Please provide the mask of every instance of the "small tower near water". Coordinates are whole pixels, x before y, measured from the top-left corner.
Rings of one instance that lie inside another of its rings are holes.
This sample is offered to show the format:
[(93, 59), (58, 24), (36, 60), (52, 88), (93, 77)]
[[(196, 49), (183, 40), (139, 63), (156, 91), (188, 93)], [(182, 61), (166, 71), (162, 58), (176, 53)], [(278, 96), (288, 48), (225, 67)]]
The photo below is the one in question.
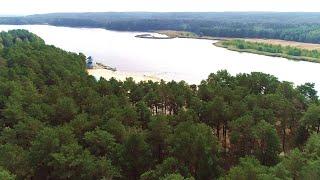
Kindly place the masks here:
[(87, 60), (86, 64), (88, 69), (93, 69), (94, 67), (94, 61), (92, 57), (90, 55), (87, 59)]

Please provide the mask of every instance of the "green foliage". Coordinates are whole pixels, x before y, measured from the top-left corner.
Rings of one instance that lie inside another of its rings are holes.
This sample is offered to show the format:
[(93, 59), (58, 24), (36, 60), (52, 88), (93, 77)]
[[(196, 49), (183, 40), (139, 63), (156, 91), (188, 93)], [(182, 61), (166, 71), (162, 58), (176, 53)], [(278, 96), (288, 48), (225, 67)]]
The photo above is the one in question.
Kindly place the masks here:
[(148, 126), (149, 127), (150, 131), (148, 134), (148, 139), (151, 145), (153, 156), (160, 161), (163, 159), (164, 155), (164, 154), (167, 150), (167, 144), (168, 144), (167, 140), (171, 133), (169, 123), (165, 116), (155, 116), (151, 121)]
[(301, 85), (297, 87), (298, 91), (300, 91), (301, 94), (304, 95), (309, 103), (316, 103), (318, 102), (318, 98), (317, 91), (314, 89), (315, 85), (314, 83), (306, 83), (303, 85)]
[(312, 161), (308, 162), (306, 166), (305, 165), (301, 171), (301, 175), (302, 179), (315, 180), (319, 179), (320, 177), (320, 160), (315, 160), (317, 161)]
[(255, 152), (257, 157), (263, 165), (267, 165), (269, 166), (274, 165), (278, 163), (279, 159), (278, 155), (280, 154), (280, 140), (273, 126), (265, 121), (261, 121), (255, 126), (253, 130), (252, 130), (257, 142), (257, 147), (255, 147)]
[(119, 176), (117, 171), (113, 166), (112, 168), (111, 162), (107, 160), (103, 157), (101, 158), (97, 158), (90, 154), (89, 151), (83, 150), (82, 147), (77, 144), (67, 144), (69, 145), (62, 146), (60, 151), (55, 153), (51, 153), (52, 159), (49, 164), (54, 170), (52, 174), (53, 177), (64, 179), (98, 179), (102, 178), (111, 179), (115, 176)]
[(136, 105), (136, 110), (138, 115), (138, 119), (144, 127), (149, 122), (151, 117), (151, 113), (147, 105), (143, 102), (138, 102)]
[(169, 174), (164, 177), (160, 179), (162, 180), (186, 180), (184, 177), (179, 174)]
[(286, 55), (289, 57), (292, 56), (301, 57), (305, 57), (317, 59), (320, 59), (320, 52), (317, 50), (313, 50), (301, 49), (296, 47), (286, 46), (276, 45), (264, 43), (252, 42), (247, 41), (243, 40), (228, 40), (222, 42), (222, 45), (228, 47), (233, 47), (242, 50), (246, 49), (247, 50), (254, 50), (260, 52), (265, 52), (273, 54)]
[[(103, 79), (97, 80), (85, 73), (85, 55), (69, 53), (55, 47), (45, 45), (42, 40), (30, 33), (23, 31), (11, 31), (7, 33), (1, 33), (0, 70), (0, 179), (94, 179), (221, 179), (225, 169), (226, 177), (230, 179), (237, 178), (241, 179), (254, 178), (263, 179), (318, 178), (319, 152), (319, 136), (313, 133), (318, 130), (318, 98), (313, 84), (306, 84), (295, 88), (292, 83), (279, 81), (276, 77), (258, 72), (233, 76), (226, 71), (220, 71), (211, 75), (198, 86), (194, 85), (190, 86), (184, 82), (143, 82), (135, 83), (131, 78), (123, 82), (112, 79), (108, 80)], [(281, 144), (284, 157), (279, 157)]]
[(147, 170), (151, 163), (151, 153), (150, 148), (145, 139), (146, 139), (145, 134), (136, 129), (132, 129), (125, 141), (124, 140), (122, 155), (122, 167), (126, 174), (126, 176), (134, 179), (138, 178), (141, 174)]
[(16, 176), (11, 173), (10, 172), (6, 170), (1, 167), (0, 168), (0, 179), (9, 180), (15, 180), (16, 178)]
[(44, 41), (39, 37), (25, 30), (12, 30), (7, 33), (5, 32), (1, 32), (0, 35), (0, 45), (1, 43), (3, 47), (9, 47), (23, 42), (32, 43), (37, 43), (44, 44)]
[(303, 155), (298, 149), (294, 149), (287, 155), (281, 163), (280, 165), (283, 165), (286, 170), (290, 173), (290, 177), (294, 179), (295, 179), (301, 176), (301, 174), (300, 174), (302, 169), (306, 164), (307, 159), (303, 156)]
[(320, 106), (318, 105), (311, 105), (305, 113), (301, 120), (301, 124), (308, 129), (312, 131), (317, 131), (319, 134), (320, 130)]
[(220, 168), (218, 164), (218, 160), (220, 156), (220, 148), (216, 138), (213, 134), (211, 128), (204, 124), (195, 124), (189, 121), (180, 123), (176, 128), (172, 137), (170, 144), (172, 144), (172, 152), (173, 156), (177, 158), (181, 164), (185, 165), (189, 168), (189, 172), (197, 179), (202, 179), (205, 177), (215, 178), (219, 176)]
[(52, 169), (51, 164), (53, 160), (53, 159), (52, 155), (59, 152), (63, 146), (65, 146), (69, 144), (75, 144), (76, 140), (71, 130), (65, 127), (58, 127), (54, 128), (45, 128), (38, 133), (38, 134), (33, 141), (30, 150), (30, 159), (37, 175), (43, 174), (39, 172), (45, 172), (49, 173), (44, 175), (48, 177), (51, 167)]
[(154, 170), (150, 170), (144, 173), (139, 177), (142, 179), (146, 179), (144, 180), (151, 179), (149, 180), (157, 179), (160, 177), (164, 177), (169, 174), (174, 174), (178, 172), (182, 172), (185, 170), (179, 164), (178, 160), (172, 157), (168, 157), (168, 158), (164, 160), (161, 164), (156, 165), (156, 166)]
[(21, 178), (31, 178), (29, 177), (32, 172), (33, 171), (29, 168), (30, 166), (28, 158), (28, 151), (24, 150), (19, 146), (10, 144), (5, 144), (0, 146), (0, 154), (1, 152), (0, 161), (0, 166), (3, 167), (16, 175)]
[(236, 166), (231, 169), (230, 170), (225, 178), (228, 180), (244, 180), (248, 179), (253, 180), (263, 179), (262, 177), (267, 174), (267, 168), (263, 166), (259, 163), (259, 161), (252, 157), (246, 157), (240, 159), (240, 163)]
[(117, 145), (113, 136), (114, 135), (112, 135), (106, 131), (96, 128), (95, 130), (90, 132), (86, 132), (84, 136), (84, 139), (88, 145), (88, 149), (92, 152), (91, 153), (97, 156), (111, 156), (115, 154), (116, 154), (117, 146), (116, 148)]
[(63, 124), (64, 122), (68, 122), (72, 120), (75, 116), (77, 114), (78, 108), (75, 103), (73, 99), (71, 98), (66, 97), (62, 97), (57, 100), (57, 103), (55, 107), (55, 115), (51, 122), (54, 124)]
[(320, 158), (320, 135), (315, 133), (311, 135), (307, 142), (305, 146), (305, 150), (309, 157), (310, 156), (316, 158)]
[(298, 149), (294, 149), (289, 152), (283, 159), (281, 162), (274, 167), (270, 168), (270, 174), (280, 179), (318, 179), (319, 177), (319, 156), (320, 136), (317, 134), (313, 134), (309, 139), (306, 144), (302, 151)]
[(126, 134), (126, 130), (124, 125), (119, 121), (115, 119), (111, 119), (107, 121), (105, 125), (105, 129), (114, 136), (117, 141), (119, 142), (123, 142), (125, 140)]

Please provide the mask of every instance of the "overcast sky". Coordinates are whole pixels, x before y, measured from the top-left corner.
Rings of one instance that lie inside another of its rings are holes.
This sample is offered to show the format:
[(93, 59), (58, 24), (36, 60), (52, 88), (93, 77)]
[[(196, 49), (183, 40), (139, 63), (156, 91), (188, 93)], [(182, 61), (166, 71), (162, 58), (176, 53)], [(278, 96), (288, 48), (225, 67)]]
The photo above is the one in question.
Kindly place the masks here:
[(170, 12), (179, 11), (195, 11), (199, 12), (204, 11), (259, 11), (281, 11), (290, 12), (294, 11), (311, 12), (320, 12), (320, 0), (0, 0), (0, 14), (4, 15), (20, 15), (59, 12), (96, 12), (119, 11), (150, 11), (165, 12), (172, 11)]

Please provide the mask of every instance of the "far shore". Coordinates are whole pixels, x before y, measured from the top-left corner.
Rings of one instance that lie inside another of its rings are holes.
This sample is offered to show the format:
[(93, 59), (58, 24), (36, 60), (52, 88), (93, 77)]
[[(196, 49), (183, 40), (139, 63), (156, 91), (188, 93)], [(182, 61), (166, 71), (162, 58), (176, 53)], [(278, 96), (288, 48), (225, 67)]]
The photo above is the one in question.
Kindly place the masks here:
[(273, 53), (261, 51), (256, 50), (252, 49), (239, 49), (235, 47), (231, 47), (223, 45), (222, 42), (224, 41), (219, 41), (212, 44), (218, 47), (224, 48), (229, 50), (238, 52), (243, 53), (249, 53), (261, 55), (273, 57), (278, 57), (285, 58), (290, 60), (301, 61), (305, 61), (315, 63), (320, 63), (320, 59), (310, 57), (300, 56), (293, 56), (285, 54), (279, 53)]
[[(193, 39), (201, 39), (217, 41), (212, 44), (218, 47), (225, 48), (232, 51), (255, 54), (274, 57), (280, 57), (292, 60), (301, 61), (306, 61), (316, 63), (320, 63), (320, 59), (312, 58), (309, 57), (291, 56), (285, 54), (264, 52), (250, 49), (239, 49), (232, 47), (223, 46), (222, 42), (230, 40), (239, 39), (252, 42), (257, 42), (268, 43), (274, 45), (290, 46), (299, 48), (303, 49), (314, 50), (320, 50), (320, 44), (305, 43), (289, 41), (280, 40), (272, 39), (259, 39), (237, 38), (211, 37), (207, 36), (199, 36), (195, 34), (190, 32), (178, 31), (173, 31), (170, 30), (166, 31), (157, 31), (153, 33), (158, 33), (166, 36), (156, 36), (152, 34), (144, 33), (146, 34), (141, 34), (136, 36), (137, 38), (158, 39), (188, 38)], [(101, 77), (107, 80), (114, 78), (120, 81), (124, 81), (128, 78), (133, 78), (133, 80), (137, 82), (144, 81), (148, 81), (150, 80), (156, 82), (160, 82), (162, 78), (154, 73), (148, 72), (147, 73), (141, 72), (131, 72), (119, 71), (115, 68), (104, 65), (98, 62), (95, 67), (87, 70), (88, 74), (93, 76), (98, 79)]]
[(163, 30), (165, 31), (156, 31), (156, 33), (162, 34), (172, 38), (186, 38), (197, 39), (216, 40), (220, 41), (223, 40), (233, 40), (237, 39), (242, 40), (253, 42), (265, 43), (275, 45), (290, 46), (299, 48), (303, 49), (312, 50), (320, 50), (320, 44), (310, 43), (299, 42), (295, 41), (291, 41), (276, 39), (269, 39), (249, 38), (236, 38), (220, 37), (204, 36), (200, 36), (196, 34), (191, 32), (181, 31)]
[(167, 36), (165, 36), (161, 37), (146, 33), (147, 34), (141, 34), (134, 36), (138, 38), (153, 39), (173, 39), (173, 37)]
[(218, 41), (213, 43), (216, 47), (218, 47), (225, 48), (232, 51), (240, 52), (249, 53), (268, 56), (275, 57), (280, 57), (285, 58), (290, 60), (303, 61), (311, 62), (316, 63), (320, 63), (320, 59), (308, 57), (300, 56), (292, 56), (284, 54), (276, 53), (272, 53), (254, 50), (248, 49), (240, 49), (232, 47), (228, 47), (224, 46), (221, 42), (231, 40), (240, 39), (238, 40), (243, 40), (251, 42), (264, 43), (274, 45), (289, 46), (298, 48), (303, 49), (312, 50), (316, 50), (320, 51), (320, 44), (308, 43), (298, 42), (294, 41), (290, 41), (275, 39), (268, 39), (246, 38), (233, 38), (219, 37), (203, 36), (199, 36), (196, 34), (191, 32), (179, 31), (165, 30), (167, 31), (156, 31), (156, 33), (166, 35), (171, 38), (183, 38), (200, 39), (211, 40), (215, 40)]
[(288, 46), (295, 47), (302, 49), (313, 50), (320, 50), (320, 44), (310, 43), (298, 42), (294, 41), (290, 41), (275, 39), (263, 39), (251, 38), (253, 39), (247, 38), (239, 38), (239, 39), (251, 42), (264, 43), (274, 45)]
[(181, 31), (167, 30), (162, 30), (160, 31), (155, 31), (155, 32), (160, 34), (165, 35), (171, 38), (185, 38), (196, 39), (213, 40), (222, 40), (233, 39), (231, 38), (220, 37), (204, 36), (200, 36), (194, 33), (185, 31)]
[(135, 37), (139, 38), (152, 39), (166, 39), (183, 38), (196, 39), (213, 40), (223, 40), (230, 39), (232, 38), (217, 37), (203, 36), (199, 36), (194, 33), (190, 32), (182, 31), (164, 30), (160, 30), (162, 31), (155, 31), (152, 33), (157, 33), (161, 35), (165, 35), (165, 37), (161, 37), (155, 36), (151, 34), (147, 33), (136, 35)]

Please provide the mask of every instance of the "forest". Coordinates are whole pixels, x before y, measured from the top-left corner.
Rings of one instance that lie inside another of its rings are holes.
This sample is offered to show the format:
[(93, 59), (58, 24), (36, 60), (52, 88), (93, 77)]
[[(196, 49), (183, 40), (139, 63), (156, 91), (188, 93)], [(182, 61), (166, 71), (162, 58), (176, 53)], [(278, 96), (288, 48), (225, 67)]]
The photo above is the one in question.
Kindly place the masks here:
[(114, 79), (106, 80), (102, 78), (98, 80), (86, 73), (85, 55), (67, 52), (53, 46), (46, 45), (42, 39), (24, 30), (13, 30), (0, 33), (0, 179), (120, 179), (164, 180), (243, 179), (320, 179), (320, 109), (319, 98), (312, 82), (297, 86), (289, 82), (280, 81), (274, 76), (257, 72), (232, 76), (225, 69), (211, 74), (199, 85), (190, 85), (184, 82), (135, 82), (130, 78), (123, 82)]
[(226, 40), (216, 43), (218, 47), (219, 46), (224, 47), (233, 50), (244, 51), (248, 50), (248, 52), (251, 52), (256, 53), (254, 52), (261, 53), (266, 55), (275, 56), (280, 56), (293, 59), (300, 60), (305, 60), (315, 62), (319, 62), (320, 56), (320, 52), (317, 50), (312, 50), (304, 49), (296, 47), (288, 46), (276, 45), (264, 43), (256, 42), (252, 42), (244, 40), (234, 39), (236, 40)]
[(160, 13), (150, 12), (102, 12), (100, 13), (60, 13), (33, 15), (20, 17), (0, 17), (0, 24), (48, 24), (58, 26), (83, 27), (105, 28), (105, 29), (125, 31), (148, 31), (169, 30), (186, 31), (195, 33), (200, 36), (228, 37), (237, 38), (260, 38), (277, 39), (313, 43), (320, 43), (320, 13), (288, 13), (254, 12), (205, 12), (201, 13), (193, 12)]

